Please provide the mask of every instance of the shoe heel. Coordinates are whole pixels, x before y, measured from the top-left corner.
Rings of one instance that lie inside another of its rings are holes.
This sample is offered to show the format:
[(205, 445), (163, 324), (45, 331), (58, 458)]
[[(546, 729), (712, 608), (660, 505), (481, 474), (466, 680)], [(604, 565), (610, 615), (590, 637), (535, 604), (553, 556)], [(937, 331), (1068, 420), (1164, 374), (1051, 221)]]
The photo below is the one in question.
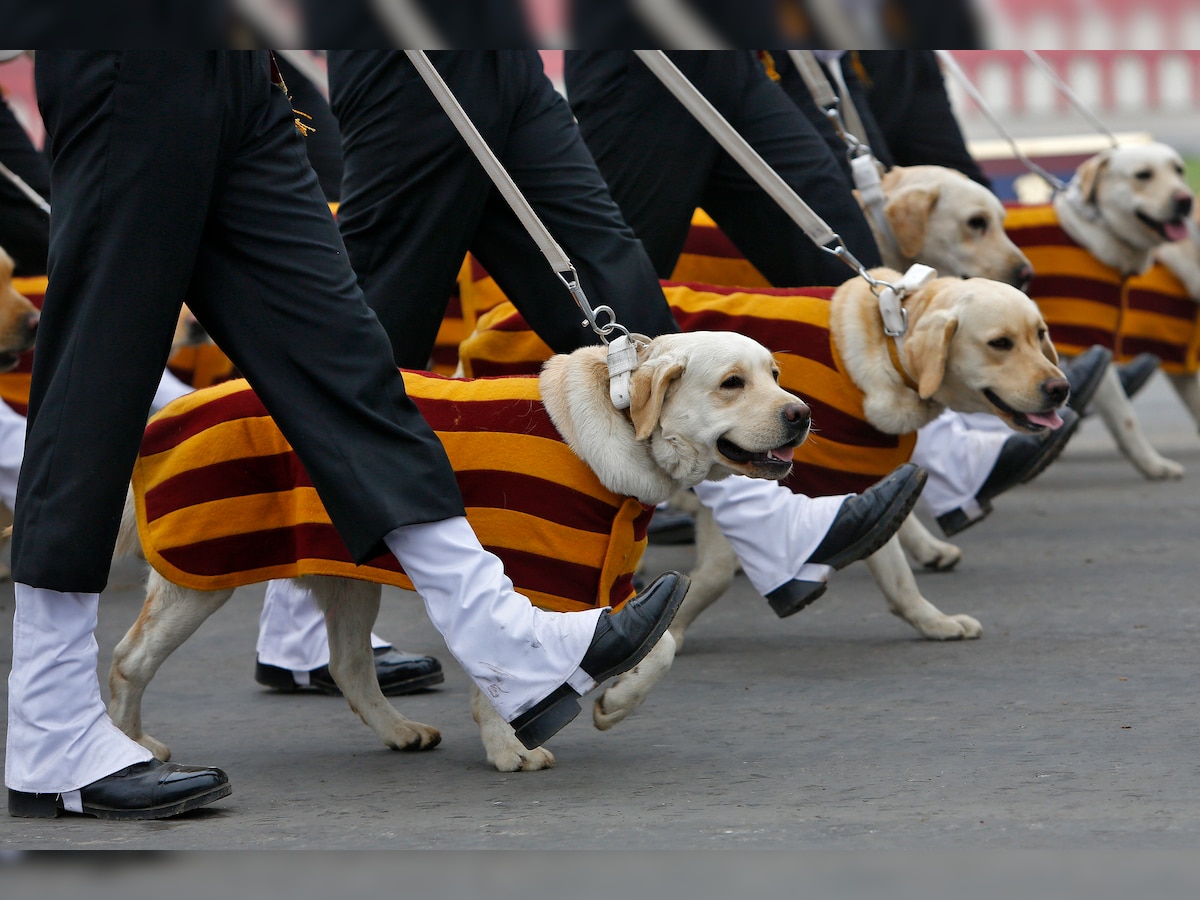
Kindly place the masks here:
[(526, 748), (531, 750), (541, 746), (551, 737), (573, 720), (580, 713), (581, 709), (577, 693), (567, 685), (562, 685), (549, 696), (513, 720), (511, 724), (517, 737)]
[(30, 818), (57, 818), (61, 812), (58, 802), (58, 794), (44, 793), (28, 793), (10, 789), (8, 793), (8, 808), (10, 816)]
[(767, 599), (769, 604), (778, 617), (783, 618), (793, 615), (809, 605), (825, 593), (828, 585), (824, 582), (814, 582), (794, 580), (767, 594)]

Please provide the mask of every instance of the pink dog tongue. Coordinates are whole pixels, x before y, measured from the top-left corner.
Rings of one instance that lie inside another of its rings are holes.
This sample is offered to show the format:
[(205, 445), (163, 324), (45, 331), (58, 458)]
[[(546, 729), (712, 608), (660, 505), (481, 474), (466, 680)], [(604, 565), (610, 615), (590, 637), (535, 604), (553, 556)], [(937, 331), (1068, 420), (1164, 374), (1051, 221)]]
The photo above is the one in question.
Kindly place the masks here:
[(794, 456), (794, 449), (791, 447), (781, 447), (773, 450), (769, 452), (768, 456), (784, 461), (791, 461)]
[(1041, 414), (1029, 413), (1025, 416), (1032, 422), (1044, 426), (1052, 430), (1059, 428), (1064, 424), (1060, 415), (1055, 410), (1047, 414)]
[(1168, 238), (1172, 241), (1182, 240), (1188, 236), (1188, 231), (1186, 225), (1181, 222), (1169, 222), (1164, 224), (1164, 230)]

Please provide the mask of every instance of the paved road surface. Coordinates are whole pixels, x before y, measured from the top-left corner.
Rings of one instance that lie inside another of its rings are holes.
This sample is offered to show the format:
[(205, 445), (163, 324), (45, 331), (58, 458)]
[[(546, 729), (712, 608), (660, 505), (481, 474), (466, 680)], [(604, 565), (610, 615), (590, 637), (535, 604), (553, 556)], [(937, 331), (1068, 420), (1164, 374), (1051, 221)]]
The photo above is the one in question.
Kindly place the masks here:
[[(708, 849), (907, 850), (1185, 848), (1200, 839), (1200, 719), (1196, 702), (1200, 616), (1200, 440), (1163, 378), (1157, 376), (1136, 403), (1157, 446), (1190, 468), (1182, 483), (1147, 483), (1120, 457), (1099, 420), (1088, 419), (1062, 458), (1035, 483), (1001, 497), (990, 520), (959, 536), (967, 555), (957, 572), (919, 576), (925, 595), (946, 612), (970, 612), (985, 624), (981, 641), (950, 644), (926, 643), (888, 613), (864, 566), (844, 570), (814, 608), (780, 621), (740, 576), (729, 595), (695, 625), (673, 671), (639, 713), (608, 733), (596, 732), (585, 714), (552, 741), (559, 766), (541, 773), (499, 774), (487, 766), (469, 710), (467, 685), (410, 594), (387, 595), (377, 631), (405, 648), (434, 652), (449, 665), (443, 688), (396, 701), (409, 717), (439, 725), (445, 741), (431, 753), (407, 754), (385, 750), (338, 698), (272, 694), (251, 679), (261, 589), (244, 589), (166, 664), (144, 702), (147, 730), (171, 744), (179, 762), (220, 764), (230, 773), (235, 793), (207, 810), (165, 822), (124, 824), (75, 819), (32, 821), (0, 817), (0, 849), (45, 848)], [(109, 652), (141, 606), (138, 569), (120, 565), (103, 600), (99, 633), (104, 674)], [(0, 667), (11, 659), (12, 586), (0, 585)], [(654, 568), (687, 567), (689, 549), (658, 548), (649, 557)]]

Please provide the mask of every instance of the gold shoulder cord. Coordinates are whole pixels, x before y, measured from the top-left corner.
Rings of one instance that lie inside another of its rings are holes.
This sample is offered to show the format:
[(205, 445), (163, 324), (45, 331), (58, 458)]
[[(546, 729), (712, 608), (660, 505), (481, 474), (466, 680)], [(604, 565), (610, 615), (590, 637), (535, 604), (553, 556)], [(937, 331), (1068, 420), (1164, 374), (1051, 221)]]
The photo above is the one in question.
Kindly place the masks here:
[[(311, 121), (313, 116), (291, 107), (294, 114), (294, 125), (301, 136), (306, 137), (311, 133), (315, 132), (315, 128), (301, 121), (301, 117)], [(276, 62), (275, 55), (270, 53), (272, 82), (281, 89), (290, 102), (292, 98), (288, 91), (284, 80)]]

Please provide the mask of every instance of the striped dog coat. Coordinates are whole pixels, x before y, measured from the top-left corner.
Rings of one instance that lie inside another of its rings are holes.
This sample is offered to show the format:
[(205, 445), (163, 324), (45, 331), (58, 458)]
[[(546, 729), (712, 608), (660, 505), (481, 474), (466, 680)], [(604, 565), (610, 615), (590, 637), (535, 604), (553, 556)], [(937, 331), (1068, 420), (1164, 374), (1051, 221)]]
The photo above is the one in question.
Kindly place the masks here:
[[(235, 373), (232, 363), (214, 344), (203, 344), (179, 349), (169, 358), (168, 367), (181, 381), (194, 387), (205, 387), (233, 377)], [(20, 361), (13, 370), (0, 374), (0, 399), (24, 417), (28, 409), (33, 349), (22, 354)], [(47, 284), (46, 275), (13, 279), (13, 288), (28, 298), (38, 309), (42, 306)]]
[[(139, 532), (147, 559), (165, 578), (192, 589), (211, 590), (300, 575), (334, 575), (410, 588), (412, 584), (390, 553), (355, 566), (296, 455), (245, 380), (236, 380), (190, 394), (167, 406), (149, 422), (132, 477)], [(540, 401), (536, 377), (460, 381), (418, 372), (404, 372), (407, 391), (446, 447), (464, 499), (468, 520), (485, 547), (500, 557), (516, 588), (542, 608), (561, 612), (620, 605), (634, 595), (632, 577), (645, 546), (646, 527), (654, 508), (608, 490), (562, 440)]]
[[(780, 383), (807, 403), (812, 410), (813, 434), (795, 452), (792, 474), (783, 482), (795, 491), (810, 495), (860, 493), (911, 458), (917, 435), (887, 435), (864, 419), (862, 392), (848, 376), (828, 330), (832, 288), (760, 289), (754, 292), (718, 286), (664, 282), (664, 292), (682, 331), (736, 331), (757, 340), (773, 352), (781, 370)], [(459, 348), (463, 369), (477, 376), (535, 372), (552, 353), (509, 303), (504, 303), (480, 319), (477, 329)]]
[(1030, 259), (1036, 273), (1028, 291), (1041, 308), (1058, 351), (1067, 356), (1076, 355), (1096, 343), (1111, 349), (1117, 362), (1124, 362), (1143, 352), (1153, 352), (1163, 360), (1163, 368), (1173, 373), (1196, 372), (1200, 366), (1197, 359), (1200, 342), (1200, 307), (1191, 299), (1178, 279), (1159, 263), (1140, 275), (1126, 276), (1096, 259), (1063, 231), (1051, 204), (1009, 207), (1005, 222), (1006, 232)]

